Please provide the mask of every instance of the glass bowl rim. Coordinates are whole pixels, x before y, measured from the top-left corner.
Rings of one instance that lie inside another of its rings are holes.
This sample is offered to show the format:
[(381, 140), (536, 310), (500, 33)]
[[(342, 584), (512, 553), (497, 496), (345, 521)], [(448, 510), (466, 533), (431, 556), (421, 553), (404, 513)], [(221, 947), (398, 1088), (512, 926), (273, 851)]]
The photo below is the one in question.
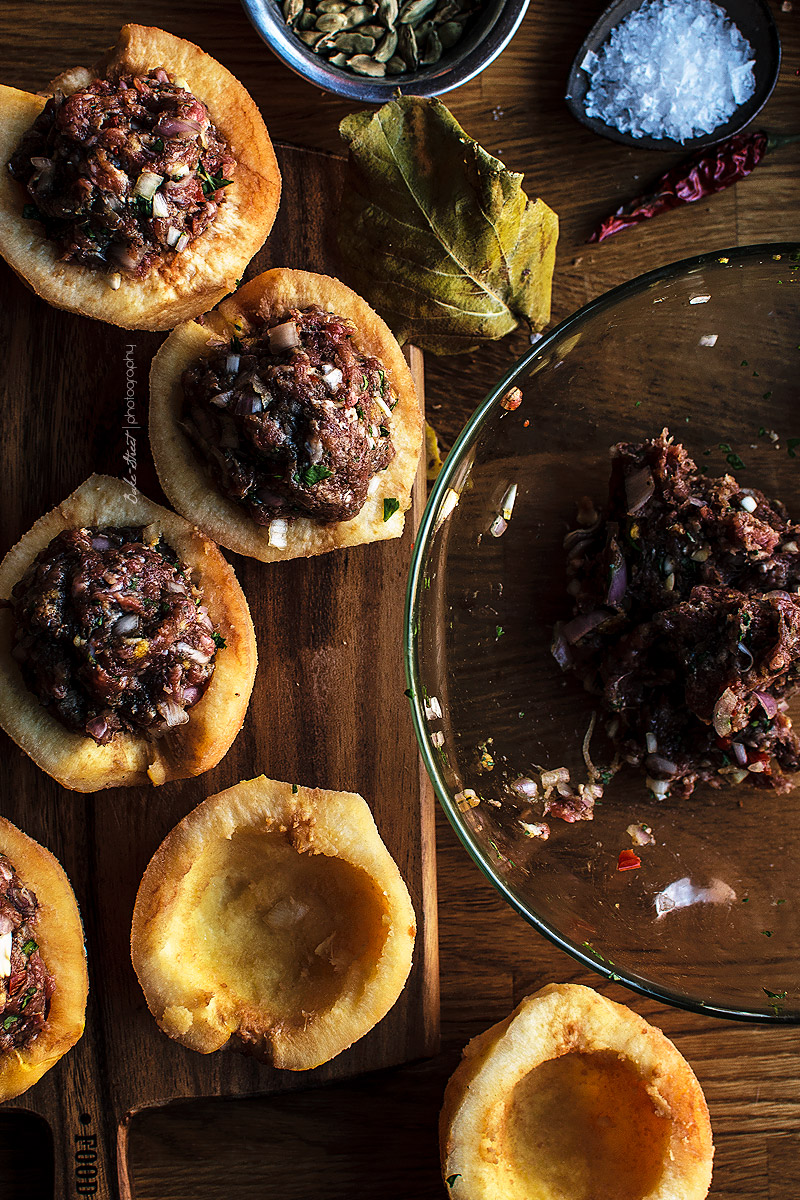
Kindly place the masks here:
[(509, 368), (468, 419), (448, 453), (429, 496), (415, 538), (409, 571), (404, 618), (404, 654), (407, 691), (415, 733), (424, 765), (438, 799), (456, 835), (474, 863), (516, 913), (553, 944), (593, 972), (646, 997), (676, 1008), (701, 1014), (768, 1025), (800, 1026), (800, 1013), (765, 1012), (702, 1002), (612, 967), (569, 940), (551, 923), (526, 909), (499, 875), (495, 873), (462, 819), (431, 751), (424, 711), (420, 698), (416, 629), (422, 578), (442, 501), (463, 461), (463, 452), (469, 447), (486, 419), (517, 378), (524, 373), (561, 338), (587, 318), (615, 306), (617, 302), (682, 275), (687, 275), (713, 264), (734, 266), (752, 260), (800, 254), (800, 242), (768, 242), (712, 251), (685, 258), (634, 277), (585, 304), (544, 335)]

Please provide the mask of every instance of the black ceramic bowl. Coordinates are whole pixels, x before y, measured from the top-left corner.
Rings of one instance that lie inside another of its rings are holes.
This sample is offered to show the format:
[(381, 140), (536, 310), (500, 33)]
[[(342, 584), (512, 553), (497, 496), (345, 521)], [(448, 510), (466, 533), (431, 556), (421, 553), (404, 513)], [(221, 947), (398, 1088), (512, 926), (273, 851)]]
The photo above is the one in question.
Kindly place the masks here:
[(581, 67), (589, 51), (598, 52), (616, 26), (626, 17), (641, 6), (643, 0), (616, 0), (602, 14), (592, 28), (579, 49), (569, 73), (565, 101), (575, 118), (594, 132), (625, 145), (664, 150), (682, 145), (688, 152), (716, 143), (737, 133), (750, 123), (770, 97), (778, 78), (781, 56), (780, 39), (766, 0), (715, 0), (753, 48), (755, 59), (755, 91), (749, 100), (737, 108), (730, 120), (709, 133), (680, 143), (670, 138), (638, 137), (621, 132), (598, 118), (587, 116), (585, 109), (586, 96), (589, 89), (589, 76)]
[(482, 72), (502, 51), (514, 35), (526, 12), (530, 0), (490, 0), (481, 13), (470, 22), (459, 42), (436, 63), (402, 75), (377, 79), (361, 76), (333, 66), (306, 46), (286, 24), (280, 3), (275, 0), (242, 0), (244, 9), (263, 40), (286, 65), (313, 84), (330, 92), (362, 102), (380, 104), (387, 102), (398, 90), (404, 94), (423, 96), (440, 95), (466, 83)]

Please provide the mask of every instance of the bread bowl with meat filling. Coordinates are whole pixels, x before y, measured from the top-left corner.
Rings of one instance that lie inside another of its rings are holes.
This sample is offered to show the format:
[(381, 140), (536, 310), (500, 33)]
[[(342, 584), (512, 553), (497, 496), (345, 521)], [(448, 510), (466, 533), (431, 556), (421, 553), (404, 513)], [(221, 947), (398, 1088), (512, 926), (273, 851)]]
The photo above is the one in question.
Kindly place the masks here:
[(705, 1200), (711, 1181), (713, 1149), (708, 1109), (700, 1086), (689, 1064), (665, 1035), (631, 1010), (580, 984), (550, 984), (524, 999), (507, 1018), (471, 1040), (446, 1088), (440, 1121), (441, 1167), (448, 1193), (455, 1200), (520, 1200), (524, 1197), (568, 1197), (575, 1200)]
[(156, 28), (126, 24), (117, 42), (93, 68), (70, 68), (50, 84), (45, 96), (0, 85), (0, 255), (37, 294), (52, 305), (128, 328), (169, 329), (211, 307), (230, 291), (270, 231), (280, 199), (280, 177), (271, 141), (258, 110), (248, 93), (229, 71), (193, 44)]
[(66, 873), (51, 853), (8, 821), (0, 817), (0, 1102), (23, 1094), (75, 1044), (83, 1033), (88, 986), (83, 930), (76, 900)]
[(255, 637), (247, 604), (233, 571), (214, 544), (177, 515), (150, 501), (126, 482), (96, 474), (34, 525), (0, 563), (0, 724), (34, 762), (64, 786), (79, 791), (188, 778), (214, 767), (227, 751), (244, 721), (256, 669)]
[(161, 485), (175, 507), (222, 546), (264, 561), (311, 555), (401, 535), (422, 445), (422, 419), (409, 368), (390, 330), (365, 301), (336, 279), (298, 270), (272, 269), (249, 282), (200, 323), (185, 323), (169, 336), (154, 359), (151, 374), (150, 438)]
[(138, 891), (131, 933), (132, 961), (150, 1009), (163, 1031), (192, 1050), (207, 1054), (228, 1045), (283, 1069), (310, 1070), (338, 1055), (382, 1019), (400, 996), (410, 969), (415, 935), (415, 914), (400, 872), (382, 841), (367, 803), (358, 794), (306, 788), (261, 777), (209, 797), (169, 833), (148, 866)]

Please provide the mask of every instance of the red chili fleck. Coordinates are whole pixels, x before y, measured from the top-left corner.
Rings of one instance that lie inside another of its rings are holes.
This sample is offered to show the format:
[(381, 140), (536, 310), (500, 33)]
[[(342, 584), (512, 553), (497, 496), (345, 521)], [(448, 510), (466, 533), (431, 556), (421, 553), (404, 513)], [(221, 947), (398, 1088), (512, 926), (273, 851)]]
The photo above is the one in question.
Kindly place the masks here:
[(637, 854), (631, 849), (623, 849), (620, 853), (617, 866), (618, 871), (632, 870), (641, 867), (641, 860)]

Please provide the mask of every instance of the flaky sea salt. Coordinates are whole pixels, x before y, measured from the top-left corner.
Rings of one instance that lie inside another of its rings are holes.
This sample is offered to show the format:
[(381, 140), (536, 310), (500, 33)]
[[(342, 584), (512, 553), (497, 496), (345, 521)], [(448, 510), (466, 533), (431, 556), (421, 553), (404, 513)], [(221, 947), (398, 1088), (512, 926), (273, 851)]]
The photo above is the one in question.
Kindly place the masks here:
[(755, 89), (753, 49), (718, 5), (709, 0), (647, 0), (614, 28), (598, 54), (589, 52), (581, 65), (591, 80), (584, 106), (587, 114), (633, 136), (666, 137), (679, 142), (709, 133), (729, 119), (739, 105), (749, 99)]

